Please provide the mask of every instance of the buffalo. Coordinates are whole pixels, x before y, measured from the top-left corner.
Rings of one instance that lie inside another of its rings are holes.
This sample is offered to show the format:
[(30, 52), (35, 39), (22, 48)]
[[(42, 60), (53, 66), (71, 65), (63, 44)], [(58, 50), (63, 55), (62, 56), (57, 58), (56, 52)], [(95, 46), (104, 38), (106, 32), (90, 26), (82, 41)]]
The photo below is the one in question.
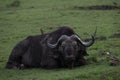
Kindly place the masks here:
[(23, 40), (18, 43), (13, 49), (9, 57), (8, 61), (6, 65), (6, 68), (11, 69), (15, 69), (32, 68), (38, 67), (50, 69), (57, 68), (73, 68), (73, 67), (82, 65), (86, 64), (86, 59), (85, 61), (84, 56), (88, 55), (86, 49), (88, 47), (92, 45), (95, 41), (94, 35), (90, 36), (93, 38), (90, 41), (86, 42), (83, 41), (71, 28), (64, 26), (52, 32), (39, 35), (31, 36), (30, 36)]

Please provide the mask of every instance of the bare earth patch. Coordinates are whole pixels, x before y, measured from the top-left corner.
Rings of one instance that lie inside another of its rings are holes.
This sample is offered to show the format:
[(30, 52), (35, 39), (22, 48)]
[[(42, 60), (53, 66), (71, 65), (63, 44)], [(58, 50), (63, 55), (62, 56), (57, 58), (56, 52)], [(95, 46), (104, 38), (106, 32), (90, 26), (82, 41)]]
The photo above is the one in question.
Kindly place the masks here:
[(112, 35), (108, 38), (120, 38), (120, 33), (116, 33)]
[[(95, 37), (96, 40), (102, 41), (107, 40), (107, 37), (103, 36), (98, 36), (100, 37)], [(89, 41), (91, 39), (86, 38), (88, 39), (85, 39), (85, 41)]]
[(79, 6), (74, 6), (73, 9), (82, 10), (107, 10), (120, 9), (120, 6), (114, 5), (96, 5), (94, 6), (85, 6), (87, 7)]

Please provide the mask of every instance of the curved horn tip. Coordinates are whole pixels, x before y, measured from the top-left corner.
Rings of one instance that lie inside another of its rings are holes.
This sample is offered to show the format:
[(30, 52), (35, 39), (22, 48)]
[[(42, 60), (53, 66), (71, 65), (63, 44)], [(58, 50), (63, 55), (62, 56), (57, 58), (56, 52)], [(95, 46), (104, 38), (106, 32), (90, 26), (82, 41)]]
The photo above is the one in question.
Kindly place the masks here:
[(95, 39), (94, 35), (91, 35), (93, 41), (95, 41)]
[(89, 47), (93, 45), (95, 41), (95, 39), (94, 35), (91, 35), (92, 39), (86, 44), (84, 45), (87, 47)]

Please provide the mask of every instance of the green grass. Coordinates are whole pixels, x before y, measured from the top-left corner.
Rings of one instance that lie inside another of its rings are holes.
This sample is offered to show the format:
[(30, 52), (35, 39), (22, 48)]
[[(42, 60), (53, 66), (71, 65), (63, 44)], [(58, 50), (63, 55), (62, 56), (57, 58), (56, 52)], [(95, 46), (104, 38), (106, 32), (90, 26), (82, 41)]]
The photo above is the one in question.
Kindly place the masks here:
[[(120, 77), (116, 78), (116, 77), (120, 75), (120, 72), (119, 74), (118, 69), (120, 69), (119, 67), (109, 67), (109, 69), (107, 65), (86, 65), (88, 66), (84, 66), (80, 68), (76, 68), (71, 70), (69, 69), (61, 69), (51, 70), (35, 69), (19, 70), (1, 70), (5, 72), (6, 73), (2, 74), (2, 76), (3, 80), (40, 80), (38, 79), (45, 80), (80, 80), (78, 79), (83, 80), (95, 80), (99, 79), (102, 80), (100, 79), (105, 80), (109, 80), (109, 78), (112, 78), (112, 80), (119, 80), (120, 78)], [(4, 75), (5, 74), (7, 75)], [(114, 75), (115, 74), (117, 75)]]
[[(120, 66), (114, 66), (116, 67), (109, 66), (105, 56), (103, 61), (101, 61), (101, 57), (99, 55), (100, 53), (107, 52), (111, 52), (113, 56), (117, 56), (120, 60), (120, 38), (116, 37), (113, 38), (109, 36), (111, 36), (117, 33), (119, 33), (120, 35), (120, 10), (76, 10), (72, 8), (75, 6), (84, 6), (105, 5), (113, 5), (113, 2), (117, 2), (117, 3), (120, 7), (120, 1), (118, 0), (20, 0), (20, 6), (16, 7), (8, 6), (15, 0), (0, 0), (0, 80), (120, 80), (120, 76), (119, 78), (120, 72)], [(11, 70), (5, 69), (5, 65), (7, 61), (11, 51), (15, 44), (27, 37), (27, 36), (41, 34), (39, 29), (43, 29), (45, 33), (55, 30), (57, 27), (65, 25), (69, 26), (75, 30), (77, 34), (81, 36), (83, 39), (90, 38), (90, 37), (85, 35), (86, 31), (89, 35), (93, 33), (97, 25), (98, 28), (96, 37), (100, 38), (104, 36), (105, 40), (101, 40), (97, 39), (96, 43), (88, 49), (89, 56), (85, 58), (89, 59), (92, 57), (98, 59), (97, 64), (96, 62), (90, 63), (88, 65), (75, 68), (71, 70), (69, 69), (56, 69), (52, 70), (38, 69), (14, 70)]]

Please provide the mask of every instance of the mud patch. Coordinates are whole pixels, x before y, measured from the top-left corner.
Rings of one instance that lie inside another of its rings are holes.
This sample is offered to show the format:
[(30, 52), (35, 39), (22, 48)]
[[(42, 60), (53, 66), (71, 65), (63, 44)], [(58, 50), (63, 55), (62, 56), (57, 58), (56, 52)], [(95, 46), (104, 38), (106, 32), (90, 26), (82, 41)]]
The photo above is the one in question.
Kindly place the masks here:
[[(102, 41), (107, 40), (107, 37), (103, 36), (98, 36), (100, 37), (95, 37), (96, 40)], [(89, 41), (91, 39), (85, 39), (85, 41)]]
[(80, 10), (109, 10), (120, 9), (120, 6), (114, 5), (96, 5), (94, 6), (85, 6), (87, 7), (79, 6), (74, 6), (73, 9)]
[(107, 40), (107, 37), (103, 36), (99, 36), (101, 37), (96, 37), (96, 40), (101, 40), (99, 41)]
[(111, 36), (108, 38), (120, 38), (120, 33), (116, 33)]

